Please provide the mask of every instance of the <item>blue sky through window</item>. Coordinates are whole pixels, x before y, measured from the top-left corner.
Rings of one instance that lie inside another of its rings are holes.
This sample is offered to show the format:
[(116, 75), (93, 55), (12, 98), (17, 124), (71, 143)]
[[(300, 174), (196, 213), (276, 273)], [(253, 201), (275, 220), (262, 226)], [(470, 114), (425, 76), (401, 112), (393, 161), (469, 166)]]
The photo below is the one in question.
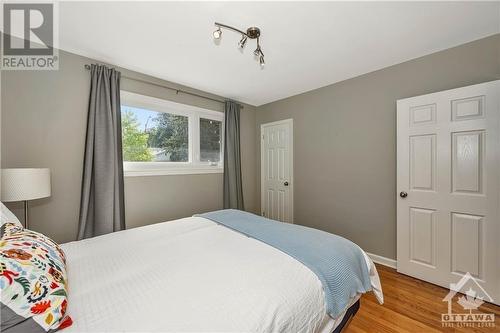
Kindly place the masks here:
[(139, 124), (139, 128), (142, 132), (145, 128), (147, 122), (147, 128), (151, 128), (156, 127), (156, 123), (152, 120), (158, 115), (158, 112), (152, 111), (145, 109), (134, 107), (123, 105), (121, 107), (121, 112), (129, 112), (127, 111), (133, 112), (137, 119)]

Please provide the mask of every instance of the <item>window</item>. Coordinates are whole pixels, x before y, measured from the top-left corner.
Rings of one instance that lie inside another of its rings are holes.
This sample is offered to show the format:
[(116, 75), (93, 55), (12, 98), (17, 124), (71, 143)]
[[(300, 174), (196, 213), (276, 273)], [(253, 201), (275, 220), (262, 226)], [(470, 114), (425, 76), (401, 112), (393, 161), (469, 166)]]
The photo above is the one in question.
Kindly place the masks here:
[(132, 176), (201, 173), (222, 173), (223, 149), (223, 113), (199, 108), (133, 93), (121, 91), (122, 141), (125, 176)]
[(200, 118), (200, 161), (204, 162), (215, 163), (220, 162), (221, 143), (222, 123), (223, 122), (211, 119)]
[(188, 117), (184, 116), (161, 112), (153, 111), (146, 109), (122, 105), (122, 130), (123, 160), (129, 162), (189, 162), (188, 139)]

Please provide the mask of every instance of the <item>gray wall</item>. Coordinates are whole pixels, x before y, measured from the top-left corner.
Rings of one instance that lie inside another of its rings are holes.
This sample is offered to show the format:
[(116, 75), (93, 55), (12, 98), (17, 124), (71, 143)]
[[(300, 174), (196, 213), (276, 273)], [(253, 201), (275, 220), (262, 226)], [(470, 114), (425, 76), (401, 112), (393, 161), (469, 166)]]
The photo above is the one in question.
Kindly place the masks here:
[[(260, 212), (260, 124), (287, 118), (294, 118), (295, 222), (340, 234), (356, 242), (369, 252), (392, 258), (396, 257), (396, 137), (395, 116), (397, 99), (483, 82), (500, 78), (500, 34), (407, 62), (256, 108), (246, 105), (242, 112), (241, 129), (243, 179), (246, 209)], [(1, 167), (51, 167), (53, 195), (49, 198), (32, 202), (31, 226), (61, 242), (73, 240), (76, 236), (89, 86), (89, 73), (83, 69), (83, 64), (92, 63), (90, 59), (61, 51), (60, 70), (52, 72), (8, 71), (2, 73), (1, 160)], [(125, 181), (127, 226), (132, 227), (181, 217), (222, 207), (222, 174), (128, 177)], [(172, 92), (155, 86), (124, 79), (121, 86), (126, 90), (215, 110), (222, 111), (221, 104)], [(123, 74), (173, 86), (174, 84), (122, 69)], [(17, 214), (22, 215), (20, 204), (10, 204)]]
[[(3, 71), (1, 81), (2, 108), (1, 121), (1, 167), (49, 167), (52, 173), (52, 197), (31, 202), (30, 223), (33, 229), (46, 234), (60, 242), (72, 241), (76, 238), (78, 217), (89, 90), (89, 71), (84, 70), (84, 64), (95, 62), (87, 58), (60, 51), (60, 69), (56, 71)], [(222, 174), (131, 177), (125, 178), (126, 220), (127, 228), (188, 216), (198, 212), (208, 211), (222, 208)], [(255, 208), (255, 107), (245, 105), (241, 115), (241, 132), (244, 192), (246, 208), (252, 212)], [(222, 104), (183, 94), (179, 94), (156, 86), (123, 79), (121, 89), (223, 112)], [(124, 75), (140, 78), (187, 90), (195, 90), (122, 69)], [(22, 216), (22, 206), (16, 203), (8, 205), (18, 216)]]
[[(396, 100), (404, 98), (499, 79), (500, 75), (500, 34), (390, 67), (306, 93), (268, 104), (257, 108), (256, 123), (257, 158), (260, 156), (260, 124), (288, 118), (294, 118), (294, 137), (295, 223), (301, 224), (321, 229), (347, 237), (369, 252), (391, 258), (396, 258)], [(260, 182), (257, 182), (256, 204), (260, 206)], [(260, 161), (256, 160), (257, 179), (260, 179)]]

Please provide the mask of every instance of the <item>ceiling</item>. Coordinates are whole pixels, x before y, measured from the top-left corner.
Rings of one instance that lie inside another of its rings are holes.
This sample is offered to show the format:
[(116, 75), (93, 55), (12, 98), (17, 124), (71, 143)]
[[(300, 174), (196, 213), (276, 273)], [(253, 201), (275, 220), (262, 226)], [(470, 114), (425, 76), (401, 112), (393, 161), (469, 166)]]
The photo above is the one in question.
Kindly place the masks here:
[[(59, 29), (60, 48), (72, 52), (246, 103), (257, 106), (324, 86), (379, 69), (500, 32), (500, 2), (312, 2), (69, 2), (60, 2)], [(259, 26), (262, 32), (261, 44), (266, 60), (266, 67), (262, 70), (254, 58), (255, 41), (249, 40), (243, 53), (236, 47), (241, 36), (225, 30), (220, 44), (216, 45), (213, 40), (214, 21), (232, 25), (243, 30), (250, 26)]]

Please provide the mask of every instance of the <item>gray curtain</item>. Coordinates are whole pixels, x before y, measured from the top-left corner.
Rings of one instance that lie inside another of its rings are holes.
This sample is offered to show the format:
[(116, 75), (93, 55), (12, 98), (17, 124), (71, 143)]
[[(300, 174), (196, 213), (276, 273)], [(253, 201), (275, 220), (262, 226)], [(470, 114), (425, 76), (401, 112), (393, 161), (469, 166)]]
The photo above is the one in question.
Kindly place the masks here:
[(84, 162), (78, 236), (78, 240), (125, 229), (122, 143), (121, 130), (120, 95), (120, 72), (100, 65), (91, 65), (91, 81)]
[(223, 203), (225, 209), (232, 208), (244, 210), (242, 185), (241, 166), (240, 141), (240, 112), (241, 106), (233, 101), (225, 101), (225, 128), (224, 151), (224, 182)]

